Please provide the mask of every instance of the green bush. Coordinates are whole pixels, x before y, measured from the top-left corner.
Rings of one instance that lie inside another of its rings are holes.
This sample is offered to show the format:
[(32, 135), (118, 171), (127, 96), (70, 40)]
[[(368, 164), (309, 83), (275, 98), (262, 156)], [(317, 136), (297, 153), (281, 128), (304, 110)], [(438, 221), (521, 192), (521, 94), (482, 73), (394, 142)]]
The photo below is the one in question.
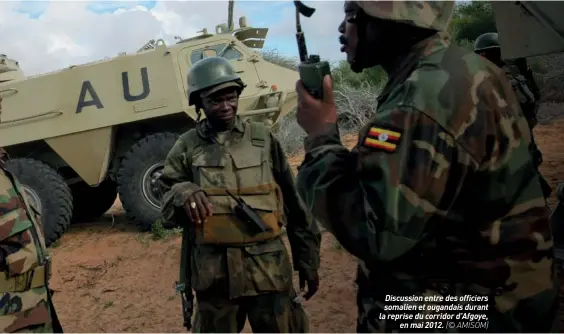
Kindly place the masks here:
[[(349, 65), (345, 60), (331, 65), (331, 70), (334, 81), (334, 91), (338, 114), (338, 120), (341, 131), (345, 133), (357, 131), (359, 127), (366, 123), (376, 110), (378, 93), (386, 80), (386, 73), (380, 68), (374, 68), (366, 70), (359, 74), (352, 72)], [(278, 125), (275, 129), (275, 134), (284, 146), (284, 150), (288, 153), (294, 153), (302, 147), (305, 133), (297, 123), (294, 110), (278, 121)], [(298, 60), (281, 54), (276, 50), (263, 50), (262, 55), (268, 61), (293, 70), (297, 70)]]

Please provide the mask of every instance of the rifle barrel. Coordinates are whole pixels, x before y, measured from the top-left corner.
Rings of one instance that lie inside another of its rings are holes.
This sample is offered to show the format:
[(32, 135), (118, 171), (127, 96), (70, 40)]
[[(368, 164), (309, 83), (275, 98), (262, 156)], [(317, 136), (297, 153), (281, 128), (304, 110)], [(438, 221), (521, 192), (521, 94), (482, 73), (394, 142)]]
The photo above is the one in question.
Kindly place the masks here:
[(239, 204), (241, 204), (241, 200), (234, 195), (227, 189), (226, 190), (227, 194), (231, 197)]

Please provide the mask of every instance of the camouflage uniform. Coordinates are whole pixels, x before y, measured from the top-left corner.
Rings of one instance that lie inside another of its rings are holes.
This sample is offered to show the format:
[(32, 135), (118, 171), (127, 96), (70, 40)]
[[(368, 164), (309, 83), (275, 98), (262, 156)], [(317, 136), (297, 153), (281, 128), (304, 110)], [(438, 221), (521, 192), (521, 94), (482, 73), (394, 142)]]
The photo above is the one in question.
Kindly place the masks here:
[[(539, 178), (545, 197), (548, 198), (553, 191), (547, 181), (543, 178), (538, 169), (542, 162), (542, 154), (534, 140), (533, 128), (538, 124), (537, 115), (539, 104), (540, 95), (531, 73), (529, 80), (523, 75), (515, 63), (502, 61), (500, 57), (501, 64), (497, 64), (505, 72), (506, 76), (510, 82), (521, 108), (528, 123), (531, 133), (531, 143), (529, 148), (536, 168), (539, 174)], [(474, 52), (479, 53), (479, 52), (493, 49), (500, 50), (500, 46), (497, 33), (486, 33), (477, 38), (474, 45)]]
[[(268, 128), (260, 123), (243, 122), (237, 115), (233, 129), (218, 135), (206, 118), (195, 127), (181, 136), (167, 157), (163, 174), (160, 179), (165, 192), (162, 210), (165, 219), (184, 226), (184, 237), (187, 238), (187, 220), (182, 207), (195, 191), (203, 190), (213, 206), (213, 215), (201, 226), (196, 224), (195, 244), (192, 248), (191, 265), (187, 265), (181, 273), (196, 292), (197, 303), (193, 326), (194, 332), (241, 332), (247, 316), (254, 332), (308, 332), (308, 319), (293, 287), (290, 258), (281, 237), (281, 226), (286, 223), (287, 235), (291, 246), (294, 268), (311, 277), (316, 276), (319, 265), (319, 249), (320, 235), (312, 230), (312, 217), (306, 210), (297, 193), (292, 172), (279, 141), (273, 136)], [(249, 227), (239, 221), (233, 214), (231, 208), (235, 203), (226, 193), (226, 189), (239, 196), (259, 214), (272, 231), (255, 234), (249, 233)], [(189, 242), (183, 242), (183, 255)]]
[[(552, 271), (552, 237), (549, 225), (549, 213), (528, 148), (531, 141), (530, 130), (507, 80), (499, 68), (456, 46), (450, 46), (444, 29), (452, 12), (453, 2), (357, 1), (358, 5), (371, 17), (395, 20), (416, 26), (438, 30), (437, 34), (413, 46), (410, 52), (388, 76), (389, 82), (378, 99), (378, 111), (360, 132), (358, 145), (351, 152), (342, 145), (337, 126), (305, 141), (306, 156), (297, 176), (298, 191), (315, 216), (360, 262), (358, 280), (358, 332), (415, 331), (411, 329), (400, 329), (399, 324), (417, 320), (379, 320), (384, 315), (385, 295), (452, 295), (477, 294), (489, 297), (489, 331), (508, 332), (549, 331), (557, 308), (556, 291)], [(442, 329), (421, 329), (425, 331), (445, 331), (445, 320), (432, 320), (443, 323)]]
[(59, 322), (51, 300), (51, 292), (48, 288), (48, 275), (50, 275), (50, 262), (45, 245), (39, 215), (30, 205), (21, 188), (19, 182), (6, 170), (2, 166), (0, 177), (0, 205), (2, 217), (0, 221), (0, 256), (4, 277), (0, 279), (0, 288), (2, 292), (0, 324), (2, 332), (50, 332), (63, 333)]
[(537, 118), (537, 114), (539, 107), (539, 102), (529, 85), (525, 77), (520, 73), (518, 69), (511, 65), (507, 64), (502, 68), (511, 84), (526, 119), (527, 119), (531, 133), (531, 142), (529, 147), (534, 164), (537, 170), (545, 198), (547, 198), (551, 195), (552, 191), (551, 187), (541, 174), (539, 168), (543, 161), (542, 153), (536, 144), (533, 131), (538, 122)]

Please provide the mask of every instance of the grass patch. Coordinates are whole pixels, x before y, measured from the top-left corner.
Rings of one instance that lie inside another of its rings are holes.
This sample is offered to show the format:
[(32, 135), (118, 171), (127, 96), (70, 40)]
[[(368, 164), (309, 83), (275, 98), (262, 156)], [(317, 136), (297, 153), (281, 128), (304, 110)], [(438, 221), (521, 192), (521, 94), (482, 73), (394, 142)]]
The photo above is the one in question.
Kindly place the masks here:
[(171, 238), (172, 237), (180, 236), (182, 233), (182, 228), (172, 228), (168, 229), (164, 227), (162, 220), (163, 219), (158, 219), (158, 220), (154, 222), (151, 228), (152, 238), (152, 240), (156, 241), (159, 240), (167, 240)]

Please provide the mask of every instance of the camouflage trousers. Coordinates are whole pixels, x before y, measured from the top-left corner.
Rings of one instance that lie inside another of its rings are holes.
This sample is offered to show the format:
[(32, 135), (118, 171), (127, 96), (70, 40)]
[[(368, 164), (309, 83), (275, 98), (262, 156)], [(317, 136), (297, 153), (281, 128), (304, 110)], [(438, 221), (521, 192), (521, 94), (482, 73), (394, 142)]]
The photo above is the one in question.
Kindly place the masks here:
[(293, 289), (289, 292), (273, 292), (252, 296), (241, 297), (233, 299), (205, 296), (196, 294), (196, 298), (192, 328), (192, 333), (239, 333), (243, 330), (247, 317), (254, 333), (307, 333), (309, 329), (309, 321), (302, 304), (294, 299), (296, 295)]
[(60, 324), (57, 318), (56, 322), (47, 324), (32, 325), (25, 327), (19, 329), (11, 332), (12, 333), (63, 333), (63, 331)]
[[(49, 289), (46, 308), (49, 314), (48, 319), (48, 323), (38, 323), (38, 321), (33, 319), (34, 315), (38, 315), (37, 312), (30, 312), (27, 314), (28, 318), (22, 318), (18, 319), (17, 329), (9, 331), (11, 333), (64, 333), (54, 306), (52, 300), (52, 295), (53, 291)], [(0, 316), (0, 323), (5, 327), (1, 330), (6, 333), (10, 328), (5, 325), (15, 321), (17, 319), (11, 319), (12, 315), (6, 315)]]
[(36, 325), (24, 328), (23, 328), (13, 332), (11, 333), (54, 333), (57, 331), (54, 331), (51, 325)]
[(357, 303), (357, 309), (358, 313), (356, 331), (358, 333), (367, 333), (392, 332), (386, 328), (386, 324), (378, 319), (380, 312), (380, 310), (374, 297), (375, 293), (373, 293), (369, 278), (364, 273), (361, 268), (360, 263), (357, 267), (357, 275), (356, 277), (357, 293), (356, 299)]

